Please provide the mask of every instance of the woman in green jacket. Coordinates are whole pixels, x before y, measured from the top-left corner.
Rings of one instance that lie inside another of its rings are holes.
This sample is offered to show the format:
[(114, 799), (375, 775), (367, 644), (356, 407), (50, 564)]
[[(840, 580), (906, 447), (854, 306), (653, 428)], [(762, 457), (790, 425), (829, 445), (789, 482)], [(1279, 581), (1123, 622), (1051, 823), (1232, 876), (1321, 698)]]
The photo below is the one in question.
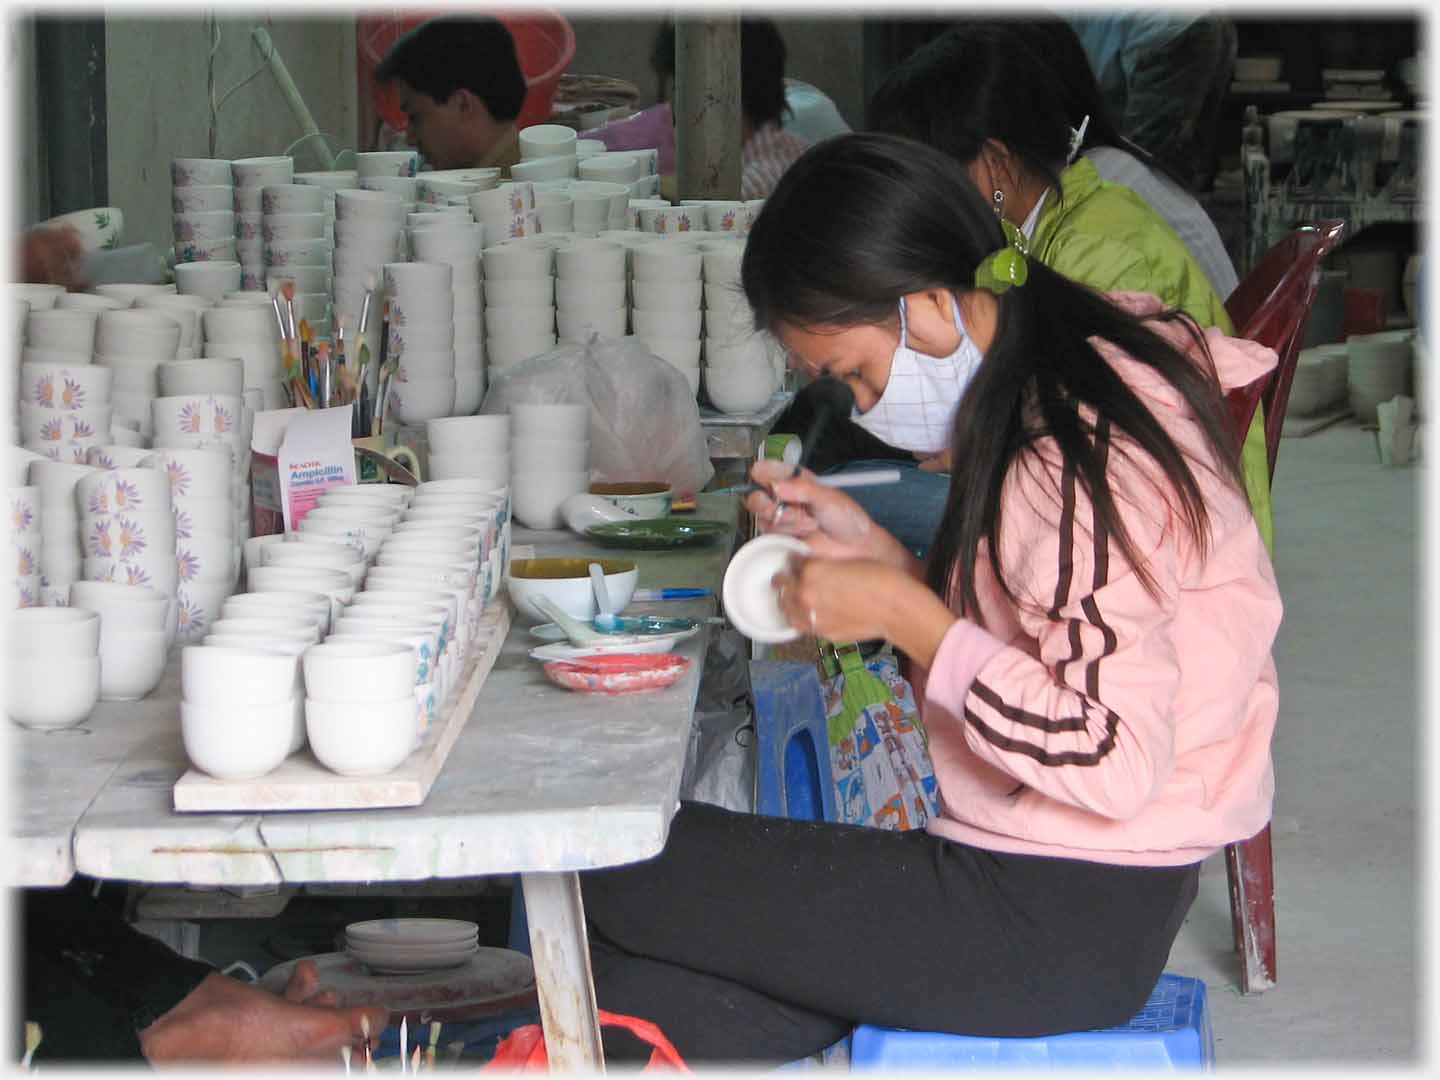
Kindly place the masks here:
[[(918, 50), (888, 77), (871, 102), (867, 128), (927, 142), (958, 160), (997, 215), (1020, 231), (1031, 254), (1055, 270), (1100, 292), (1147, 292), (1191, 316), (1199, 326), (1231, 334), (1234, 328), (1209, 280), (1173, 229), (1130, 189), (1102, 180), (1091, 163), (1076, 156), (1084, 135), (1068, 126), (1063, 85), (1015, 29), (995, 21), (965, 23)], [(1252, 508), (1267, 546), (1273, 547), (1269, 489), (1262, 416), (1258, 413), (1244, 443), (1242, 464)], [(853, 416), (855, 423), (883, 442), (921, 456), (923, 470), (948, 469), (943, 452), (928, 453), (922, 438), (905, 429), (903, 409), (895, 408)], [(897, 515), (914, 517), (924, 502), (924, 479), (909, 475), (899, 489), (859, 489), (870, 515), (891, 528)], [(951, 377), (945, 385), (957, 402), (969, 377), (953, 374), (963, 356), (929, 357), (914, 349), (896, 361)]]

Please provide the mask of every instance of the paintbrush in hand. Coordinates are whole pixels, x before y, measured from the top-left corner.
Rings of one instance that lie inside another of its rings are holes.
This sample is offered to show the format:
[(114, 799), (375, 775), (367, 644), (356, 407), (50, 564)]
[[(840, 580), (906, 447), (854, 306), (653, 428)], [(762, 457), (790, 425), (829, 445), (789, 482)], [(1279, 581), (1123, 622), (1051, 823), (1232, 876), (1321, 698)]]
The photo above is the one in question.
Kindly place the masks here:
[(429, 1025), (429, 1040), (425, 1055), (427, 1070), (433, 1070), (435, 1066), (436, 1052), (439, 1037), (442, 1025), (441, 1021), (431, 1021)]

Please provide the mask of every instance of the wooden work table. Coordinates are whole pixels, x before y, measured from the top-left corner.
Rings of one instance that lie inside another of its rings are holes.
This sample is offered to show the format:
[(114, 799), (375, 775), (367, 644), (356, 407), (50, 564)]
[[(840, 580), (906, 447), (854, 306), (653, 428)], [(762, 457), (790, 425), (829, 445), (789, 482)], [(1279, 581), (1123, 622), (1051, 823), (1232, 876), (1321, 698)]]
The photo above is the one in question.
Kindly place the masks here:
[[(14, 885), (61, 885), (75, 873), (139, 882), (229, 886), (414, 881), (519, 873), (523, 881), (540, 1001), (554, 1068), (583, 1067), (601, 1063), (577, 870), (641, 861), (661, 851), (675, 810), (709, 633), (702, 632), (677, 650), (694, 661), (685, 678), (666, 690), (625, 699), (573, 694), (553, 686), (527, 654), (534, 642), (518, 618), (426, 802), (414, 808), (251, 814), (177, 813), (171, 789), (188, 766), (179, 729), (179, 663), (174, 656), (159, 687), (140, 703), (103, 703), (79, 730), (57, 735), (13, 729), (12, 752), (18, 768), (12, 832)], [(533, 545), (538, 555), (634, 557), (640, 568), (639, 587), (704, 586), (718, 594), (732, 545), (634, 553), (600, 548), (570, 533), (514, 530), (513, 545)], [(635, 606), (628, 610), (703, 617), (716, 613), (715, 599)], [(736, 524), (734, 497), (701, 496), (698, 515)]]

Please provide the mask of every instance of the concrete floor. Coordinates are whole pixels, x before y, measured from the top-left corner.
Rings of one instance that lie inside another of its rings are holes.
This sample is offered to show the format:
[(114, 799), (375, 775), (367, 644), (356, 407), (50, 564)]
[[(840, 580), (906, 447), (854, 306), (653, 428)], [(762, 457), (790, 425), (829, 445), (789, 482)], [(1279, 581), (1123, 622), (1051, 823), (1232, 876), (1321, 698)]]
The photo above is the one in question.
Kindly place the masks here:
[(1428, 936), (1417, 922), (1421, 903), (1417, 819), (1425, 814), (1416, 774), (1428, 745), (1417, 737), (1423, 690), (1416, 661), (1421, 643), (1424, 577), (1416, 540), (1428, 473), (1422, 468), (1380, 468), (1373, 434), (1348, 423), (1305, 438), (1284, 440), (1278, 460), (1274, 496), (1277, 541), (1276, 569), (1287, 612), (1275, 648), (1282, 708), (1274, 748), (1277, 793), (1272, 826), (1276, 865), (1278, 984), (1263, 995), (1240, 996), (1223, 859), (1211, 859), (1203, 869), (1199, 896), (1173, 950), (1168, 970), (1201, 977), (1209, 987), (1218, 1066), (1384, 1063), (1409, 1065), (1424, 1056), (1421, 986), (1429, 987)]

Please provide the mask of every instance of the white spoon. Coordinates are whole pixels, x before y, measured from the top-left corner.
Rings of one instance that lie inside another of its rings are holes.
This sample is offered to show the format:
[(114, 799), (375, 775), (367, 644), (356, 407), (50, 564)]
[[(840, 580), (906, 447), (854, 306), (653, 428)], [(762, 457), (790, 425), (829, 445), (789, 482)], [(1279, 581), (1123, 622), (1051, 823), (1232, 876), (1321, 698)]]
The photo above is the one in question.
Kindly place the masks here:
[(551, 598), (543, 595), (537, 595), (531, 598), (531, 602), (561, 628), (569, 639), (577, 646), (585, 646), (603, 642), (607, 636), (596, 631), (562, 610)]
[(588, 567), (597, 604), (597, 613), (594, 619), (595, 625), (602, 630), (613, 631), (620, 629), (612, 607), (604, 579), (603, 569), (599, 563), (591, 562)]

